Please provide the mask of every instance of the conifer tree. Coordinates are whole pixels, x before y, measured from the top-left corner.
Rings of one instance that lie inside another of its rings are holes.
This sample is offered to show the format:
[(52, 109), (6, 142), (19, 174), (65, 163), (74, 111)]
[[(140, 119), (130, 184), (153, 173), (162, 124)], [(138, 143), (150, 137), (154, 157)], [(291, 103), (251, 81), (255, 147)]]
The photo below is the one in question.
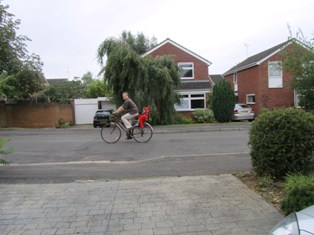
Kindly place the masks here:
[(213, 89), (212, 102), (212, 107), (214, 114), (215, 119), (219, 122), (228, 122), (231, 120), (234, 108), (235, 102), (235, 96), (233, 91), (229, 82), (225, 80), (223, 80), (216, 84)]

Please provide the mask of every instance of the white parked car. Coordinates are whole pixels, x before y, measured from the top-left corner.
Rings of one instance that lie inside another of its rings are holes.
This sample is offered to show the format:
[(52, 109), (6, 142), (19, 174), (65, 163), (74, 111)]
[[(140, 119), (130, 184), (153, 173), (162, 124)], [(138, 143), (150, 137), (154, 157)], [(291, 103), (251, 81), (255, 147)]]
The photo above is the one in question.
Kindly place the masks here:
[(255, 117), (255, 115), (253, 110), (249, 105), (245, 104), (237, 103), (239, 104), (235, 104), (234, 110), (232, 118), (233, 121), (240, 120), (246, 120), (253, 121)]
[(311, 206), (306, 208), (298, 212), (291, 213), (291, 214), (286, 217), (275, 226), (269, 234), (270, 235), (313, 235), (314, 233), (314, 205)]

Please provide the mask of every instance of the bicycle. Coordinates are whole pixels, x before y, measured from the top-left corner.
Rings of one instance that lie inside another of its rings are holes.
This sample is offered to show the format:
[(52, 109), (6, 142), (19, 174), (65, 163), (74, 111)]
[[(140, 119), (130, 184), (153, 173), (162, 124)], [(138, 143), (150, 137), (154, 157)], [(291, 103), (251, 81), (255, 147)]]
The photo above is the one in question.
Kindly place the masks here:
[[(115, 143), (120, 140), (121, 136), (122, 130), (128, 135), (128, 131), (127, 129), (122, 123), (119, 117), (115, 115), (111, 115), (110, 119), (114, 119), (109, 124), (102, 127), (101, 132), (101, 136), (103, 140), (107, 143)], [(141, 143), (147, 143), (152, 137), (153, 133), (153, 129), (149, 123), (145, 122), (141, 123), (138, 120), (131, 128), (129, 134), (136, 142)]]

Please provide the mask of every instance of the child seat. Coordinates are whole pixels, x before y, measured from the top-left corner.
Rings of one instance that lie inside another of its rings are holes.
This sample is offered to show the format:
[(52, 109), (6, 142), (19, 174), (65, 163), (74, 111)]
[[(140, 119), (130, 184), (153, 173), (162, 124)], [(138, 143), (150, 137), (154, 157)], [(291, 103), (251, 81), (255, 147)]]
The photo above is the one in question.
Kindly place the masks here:
[(146, 106), (148, 107), (145, 107), (143, 112), (141, 113), (143, 114), (139, 114), (139, 116), (138, 123), (141, 128), (145, 127), (144, 126), (144, 122), (148, 120), (149, 113), (150, 107), (150, 105)]

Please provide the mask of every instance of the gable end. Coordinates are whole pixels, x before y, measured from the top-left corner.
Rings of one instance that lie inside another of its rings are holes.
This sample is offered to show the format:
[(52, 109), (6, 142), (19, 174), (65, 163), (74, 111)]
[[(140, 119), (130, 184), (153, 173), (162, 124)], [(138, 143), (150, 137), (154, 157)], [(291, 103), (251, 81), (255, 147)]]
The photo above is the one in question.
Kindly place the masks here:
[(208, 65), (209, 67), (212, 63), (211, 62), (200, 56), (184, 47), (175, 42), (168, 38), (162, 42), (155, 47), (143, 54), (142, 56), (146, 56), (149, 55), (156, 50), (168, 43), (187, 53), (194, 57)]

